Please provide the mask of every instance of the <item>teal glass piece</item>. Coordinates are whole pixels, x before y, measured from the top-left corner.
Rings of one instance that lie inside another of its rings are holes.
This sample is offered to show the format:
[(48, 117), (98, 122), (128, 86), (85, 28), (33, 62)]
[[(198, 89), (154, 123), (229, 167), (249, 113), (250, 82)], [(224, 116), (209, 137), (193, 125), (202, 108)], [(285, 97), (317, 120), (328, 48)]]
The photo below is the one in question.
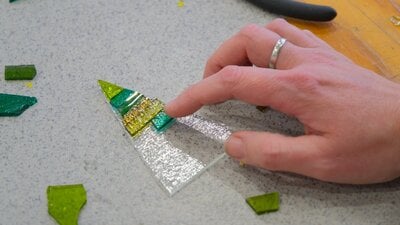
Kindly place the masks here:
[(37, 99), (34, 97), (24, 96), (18, 95), (4, 94), (0, 93), (0, 116), (18, 116), (23, 113), (26, 109), (33, 105), (37, 103)]
[(271, 192), (273, 193), (269, 193), (257, 196), (247, 198), (246, 201), (249, 205), (258, 215), (263, 214), (267, 212), (271, 212), (279, 210), (280, 201), (279, 194), (278, 192)]
[(162, 132), (169, 128), (175, 121), (175, 119), (169, 116), (163, 111), (162, 111), (156, 115), (151, 121), (154, 127), (158, 132)]
[(117, 95), (113, 97), (110, 101), (110, 102), (114, 109), (115, 109), (119, 112), (121, 116), (123, 116), (134, 106), (138, 104), (142, 100), (143, 96), (143, 95), (138, 92), (134, 92), (134, 91), (128, 89), (124, 89)]
[(125, 103), (126, 99), (133, 93), (133, 91), (128, 89), (123, 89), (120, 93), (113, 97), (110, 102), (111, 104), (114, 108), (118, 108)]

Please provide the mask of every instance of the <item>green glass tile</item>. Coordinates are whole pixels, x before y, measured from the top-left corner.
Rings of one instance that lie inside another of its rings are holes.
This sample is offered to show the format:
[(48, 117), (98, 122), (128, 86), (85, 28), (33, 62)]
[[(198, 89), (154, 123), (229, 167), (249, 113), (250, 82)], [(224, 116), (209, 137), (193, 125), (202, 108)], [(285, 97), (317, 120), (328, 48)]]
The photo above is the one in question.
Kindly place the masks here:
[(130, 97), (133, 92), (132, 90), (127, 89), (123, 89), (120, 93), (113, 97), (110, 102), (113, 107), (118, 109), (120, 106), (124, 104), (126, 100)]
[(9, 66), (5, 66), (5, 80), (32, 80), (36, 75), (36, 69), (34, 65), (11, 65)]
[(34, 97), (24, 96), (18, 95), (4, 94), (0, 93), (0, 116), (18, 116), (23, 113), (26, 109), (33, 105), (37, 103), (37, 99)]
[(117, 95), (113, 98), (112, 98), (110, 102), (113, 107), (119, 112), (121, 116), (123, 116), (134, 106), (139, 104), (143, 98), (143, 95), (138, 92), (134, 92), (134, 91), (128, 89), (124, 89)]
[(82, 184), (77, 184), (75, 185), (70, 185), (50, 186), (47, 188), (48, 210), (49, 214), (61, 225), (77, 225), (79, 216), (81, 209), (86, 203), (86, 192)]
[(153, 118), (151, 122), (158, 132), (162, 132), (169, 128), (173, 123), (174, 123), (175, 119), (169, 116), (163, 111), (161, 111)]
[(126, 100), (118, 109), (119, 112), (121, 116), (124, 116), (132, 107), (137, 105), (143, 100), (144, 96), (141, 94), (137, 92), (135, 92), (131, 94)]
[(102, 80), (98, 80), (98, 84), (99, 84), (102, 90), (108, 101), (109, 101), (114, 97), (120, 93), (123, 89), (122, 87), (116, 85)]
[(272, 192), (274, 193), (269, 193), (262, 195), (247, 198), (246, 201), (250, 206), (258, 215), (263, 214), (267, 212), (271, 212), (279, 210), (280, 201), (278, 192)]

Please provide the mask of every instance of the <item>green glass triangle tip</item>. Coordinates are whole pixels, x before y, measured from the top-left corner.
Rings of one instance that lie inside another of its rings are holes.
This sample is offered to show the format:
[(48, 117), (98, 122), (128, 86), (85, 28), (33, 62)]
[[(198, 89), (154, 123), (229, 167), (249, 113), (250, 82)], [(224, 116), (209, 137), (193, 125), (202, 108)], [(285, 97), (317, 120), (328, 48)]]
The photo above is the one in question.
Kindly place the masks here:
[(98, 83), (107, 99), (109, 101), (114, 97), (120, 93), (124, 88), (121, 87), (115, 84), (102, 80), (98, 80)]

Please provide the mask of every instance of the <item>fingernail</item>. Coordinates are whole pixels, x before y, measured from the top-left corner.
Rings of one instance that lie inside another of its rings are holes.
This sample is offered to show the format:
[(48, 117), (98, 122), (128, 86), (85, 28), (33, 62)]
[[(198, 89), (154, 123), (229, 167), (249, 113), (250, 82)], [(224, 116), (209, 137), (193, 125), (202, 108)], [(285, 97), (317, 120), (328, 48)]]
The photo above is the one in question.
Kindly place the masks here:
[(240, 160), (241, 159), (245, 156), (245, 151), (243, 143), (241, 139), (237, 137), (233, 136), (232, 136), (226, 141), (225, 145), (225, 149), (228, 154), (232, 157)]

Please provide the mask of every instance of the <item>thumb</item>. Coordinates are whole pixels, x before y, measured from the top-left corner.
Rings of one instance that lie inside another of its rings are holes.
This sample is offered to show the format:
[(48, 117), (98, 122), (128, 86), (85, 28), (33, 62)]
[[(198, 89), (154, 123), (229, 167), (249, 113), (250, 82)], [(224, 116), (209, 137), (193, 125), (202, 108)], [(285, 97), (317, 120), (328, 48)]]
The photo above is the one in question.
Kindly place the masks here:
[(296, 137), (290, 137), (279, 134), (264, 132), (243, 131), (232, 134), (230, 138), (226, 141), (225, 146), (226, 152), (232, 157), (243, 162), (243, 163), (270, 170), (274, 170), (292, 172), (309, 176), (313, 176), (318, 166), (318, 160), (321, 152), (321, 148), (325, 141), (323, 137), (312, 135), (307, 135)]

